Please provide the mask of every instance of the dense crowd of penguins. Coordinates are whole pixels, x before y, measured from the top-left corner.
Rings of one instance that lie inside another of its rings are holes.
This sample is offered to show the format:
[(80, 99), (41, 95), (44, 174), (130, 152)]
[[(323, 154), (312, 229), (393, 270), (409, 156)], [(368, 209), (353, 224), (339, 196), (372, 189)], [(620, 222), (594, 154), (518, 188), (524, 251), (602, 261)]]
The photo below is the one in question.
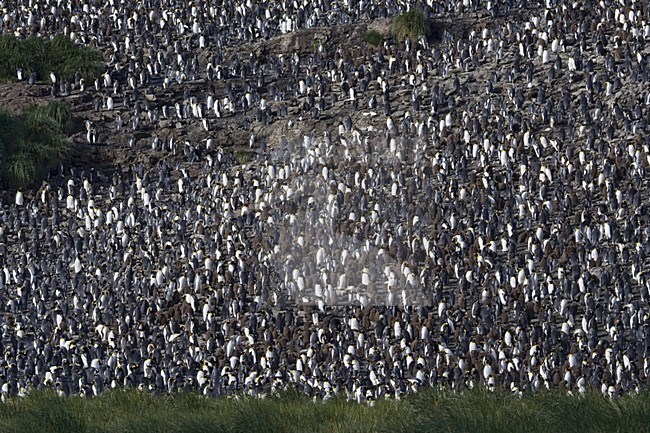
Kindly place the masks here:
[[(398, 397), (421, 387), (497, 387), (521, 393), (556, 387), (578, 393), (592, 388), (612, 396), (643, 390), (650, 381), (650, 280), (646, 272), (650, 247), (648, 104), (650, 13), (647, 0), (555, 1), (436, 0), (418, 4), (429, 16), (451, 20), (482, 16), (483, 21), (463, 36), (444, 31), (439, 41), (386, 41), (378, 47), (317, 47), (315, 51), (222, 56), (225, 47), (313, 27), (365, 22), (394, 16), (416, 5), (393, 0), (178, 1), (4, 0), (1, 31), (19, 36), (65, 34), (80, 43), (100, 47), (108, 57), (108, 71), (94, 83), (51, 81), (55, 97), (91, 91), (99, 111), (115, 114), (115, 128), (149, 129), (166, 117), (205, 124), (205, 142), (152, 140), (151, 145), (169, 156), (153, 166), (137, 164), (109, 174), (65, 167), (34, 193), (19, 192), (0, 207), (0, 391), (3, 397), (49, 386), (64, 394), (97, 395), (110, 388), (131, 386), (159, 394), (190, 389), (206, 395), (259, 394), (295, 385), (311, 396), (326, 398), (340, 393), (361, 402)], [(318, 116), (342, 100), (345, 108), (335, 128), (264, 143), (254, 161), (242, 164), (210, 138), (210, 131), (234, 113), (249, 112), (251, 125)], [(182, 100), (151, 103), (143, 93), (204, 82), (205, 92), (184, 92)], [(89, 142), (98, 133), (88, 122)]]

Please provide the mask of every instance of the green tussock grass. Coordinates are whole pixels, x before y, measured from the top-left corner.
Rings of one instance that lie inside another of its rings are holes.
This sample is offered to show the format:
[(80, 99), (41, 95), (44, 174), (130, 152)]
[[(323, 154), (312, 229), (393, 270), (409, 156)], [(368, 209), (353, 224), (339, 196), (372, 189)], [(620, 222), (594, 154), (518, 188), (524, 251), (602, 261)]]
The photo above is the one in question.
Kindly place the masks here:
[(98, 50), (88, 47), (77, 45), (64, 35), (57, 35), (52, 40), (38, 37), (31, 37), (23, 39), (19, 39), (11, 35), (0, 36), (0, 78), (10, 81), (16, 80), (16, 69), (22, 68), (25, 81), (31, 72), (36, 72), (38, 79), (43, 80), (48, 79), (50, 70), (58, 76), (70, 81), (74, 79), (77, 70), (85, 80), (93, 80), (100, 75), (104, 68), (101, 54)]
[(379, 32), (375, 30), (368, 30), (363, 34), (362, 39), (367, 43), (371, 45), (376, 46), (380, 45), (383, 41), (384, 40), (384, 36)]
[(245, 150), (239, 150), (234, 152), (233, 157), (235, 162), (240, 165), (244, 165), (250, 162), (254, 159), (255, 155), (255, 151)]
[(38, 117), (47, 118), (48, 123), (51, 119), (56, 125), (56, 128), (59, 128), (62, 132), (67, 134), (73, 132), (74, 127), (73, 122), (72, 114), (68, 105), (64, 102), (55, 100), (45, 105), (39, 106), (32, 106), (27, 111), (28, 114), (32, 113)]
[(423, 11), (416, 9), (411, 9), (411, 10), (395, 17), (392, 23), (392, 35), (399, 41), (409, 38), (413, 42), (417, 42), (423, 35), (426, 39), (432, 35), (431, 23)]
[(319, 38), (314, 38), (312, 41), (311, 46), (311, 50), (314, 52), (318, 51), (320, 45), (325, 43), (324, 42), (324, 41)]
[(55, 101), (43, 106), (31, 106), (19, 115), (13, 115), (5, 111), (0, 111), (0, 185), (4, 187), (20, 188), (32, 186), (48, 172), (69, 155), (70, 145), (64, 134), (69, 132), (72, 127), (72, 118), (69, 108), (63, 102)]
[(310, 433), (456, 432), (650, 432), (650, 395), (627, 396), (612, 400), (594, 392), (581, 396), (572, 396), (559, 392), (546, 392), (520, 397), (500, 391), (489, 392), (481, 388), (460, 392), (425, 390), (399, 401), (383, 400), (372, 405), (358, 404), (339, 397), (324, 401), (313, 401), (293, 389), (262, 398), (243, 397), (209, 398), (193, 393), (181, 393), (170, 396), (155, 396), (135, 390), (112, 390), (97, 398), (88, 399), (79, 397), (61, 398), (51, 391), (34, 391), (24, 398), (12, 398), (0, 406), (0, 431), (7, 432), (181, 432), (272, 433), (277, 432)]

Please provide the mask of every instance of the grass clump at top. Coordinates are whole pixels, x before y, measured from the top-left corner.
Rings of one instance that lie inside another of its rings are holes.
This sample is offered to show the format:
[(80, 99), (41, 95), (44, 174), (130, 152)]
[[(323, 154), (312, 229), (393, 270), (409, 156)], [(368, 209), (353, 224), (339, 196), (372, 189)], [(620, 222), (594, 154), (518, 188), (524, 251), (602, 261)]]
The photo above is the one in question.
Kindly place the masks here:
[(255, 156), (255, 152), (250, 150), (237, 150), (236, 152), (235, 150), (233, 157), (236, 164), (243, 165), (250, 163), (254, 158)]
[(51, 71), (57, 75), (71, 82), (77, 72), (86, 80), (93, 80), (100, 75), (104, 67), (101, 54), (98, 50), (88, 47), (77, 45), (64, 35), (58, 35), (51, 39), (32, 36), (24, 39), (19, 39), (12, 35), (2, 35), (0, 39), (0, 78), (12, 81), (16, 79), (16, 70), (21, 69), (26, 80), (32, 72), (36, 73), (37, 79), (42, 80), (46, 79)]
[(392, 23), (392, 34), (399, 42), (407, 38), (414, 42), (418, 41), (422, 37), (428, 38), (432, 35), (431, 22), (423, 11), (419, 9), (411, 9), (411, 10), (395, 17)]
[(368, 30), (363, 34), (362, 38), (366, 43), (371, 45), (376, 46), (380, 45), (383, 41), (384, 40), (384, 36), (379, 32), (375, 30)]
[(35, 116), (49, 119), (55, 122), (56, 124), (64, 134), (69, 134), (73, 132), (74, 128), (72, 114), (68, 105), (64, 102), (55, 100), (45, 105), (29, 107), (26, 113), (35, 115)]
[(1, 187), (20, 188), (32, 186), (48, 172), (57, 165), (69, 155), (70, 145), (64, 134), (72, 129), (72, 119), (69, 108), (64, 103), (56, 101), (43, 106), (31, 106), (19, 115), (13, 115), (5, 111), (0, 111), (0, 183)]

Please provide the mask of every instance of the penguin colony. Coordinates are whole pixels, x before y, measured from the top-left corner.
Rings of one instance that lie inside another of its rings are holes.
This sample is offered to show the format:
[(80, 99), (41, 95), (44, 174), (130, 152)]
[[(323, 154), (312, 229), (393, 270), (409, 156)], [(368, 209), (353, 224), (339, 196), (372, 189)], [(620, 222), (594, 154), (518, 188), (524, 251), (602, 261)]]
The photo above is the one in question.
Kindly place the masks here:
[[(55, 97), (91, 92), (98, 109), (115, 114), (108, 135), (122, 128), (148, 132), (167, 116), (202, 125), (205, 142), (168, 141), (152, 136), (149, 146), (167, 156), (151, 166), (135, 165), (107, 175), (65, 167), (35, 193), (19, 192), (0, 206), (0, 391), (3, 397), (49, 386), (64, 394), (98, 395), (111, 387), (135, 387), (158, 394), (190, 389), (212, 397), (242, 392), (257, 395), (295, 384), (308, 395), (326, 398), (339, 393), (361, 402), (398, 397), (424, 386), (459, 388), (483, 385), (521, 393), (555, 387), (577, 393), (593, 388), (612, 396), (643, 390), (650, 379), (650, 280), (646, 272), (650, 247), (648, 103), (650, 17), (647, 1), (436, 1), (418, 5), (432, 16), (454, 19), (486, 17), (462, 36), (446, 31), (439, 41), (387, 41), (377, 48), (317, 47), (315, 51), (222, 57), (224, 47), (323, 26), (361, 23), (398, 14), (414, 6), (393, 0), (343, 1), (48, 1), (30, 0), (2, 4), (2, 32), (21, 35), (63, 33), (79, 43), (100, 47), (109, 59), (109, 70), (93, 84), (47, 77)], [(266, 141), (252, 135), (249, 143), (261, 156), (242, 165), (210, 138), (211, 131), (241, 111), (250, 114), (250, 126), (336, 117), (334, 127)], [(176, 87), (184, 90), (180, 100), (151, 103), (141, 95)], [(87, 122), (88, 142), (98, 142), (99, 125)]]

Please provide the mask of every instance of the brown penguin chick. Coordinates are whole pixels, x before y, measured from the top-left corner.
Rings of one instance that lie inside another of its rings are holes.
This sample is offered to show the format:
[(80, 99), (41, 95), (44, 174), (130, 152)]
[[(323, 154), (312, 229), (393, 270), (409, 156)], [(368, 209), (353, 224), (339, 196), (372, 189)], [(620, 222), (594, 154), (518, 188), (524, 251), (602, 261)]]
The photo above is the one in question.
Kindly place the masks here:
[(370, 317), (372, 313), (372, 311), (368, 309), (364, 309), (361, 314), (361, 319), (362, 327), (365, 331), (366, 330), (370, 329), (371, 325), (371, 321)]
[(565, 248), (562, 252), (562, 253), (558, 261), (558, 264), (561, 266), (567, 265), (569, 262), (569, 253), (568, 249)]

